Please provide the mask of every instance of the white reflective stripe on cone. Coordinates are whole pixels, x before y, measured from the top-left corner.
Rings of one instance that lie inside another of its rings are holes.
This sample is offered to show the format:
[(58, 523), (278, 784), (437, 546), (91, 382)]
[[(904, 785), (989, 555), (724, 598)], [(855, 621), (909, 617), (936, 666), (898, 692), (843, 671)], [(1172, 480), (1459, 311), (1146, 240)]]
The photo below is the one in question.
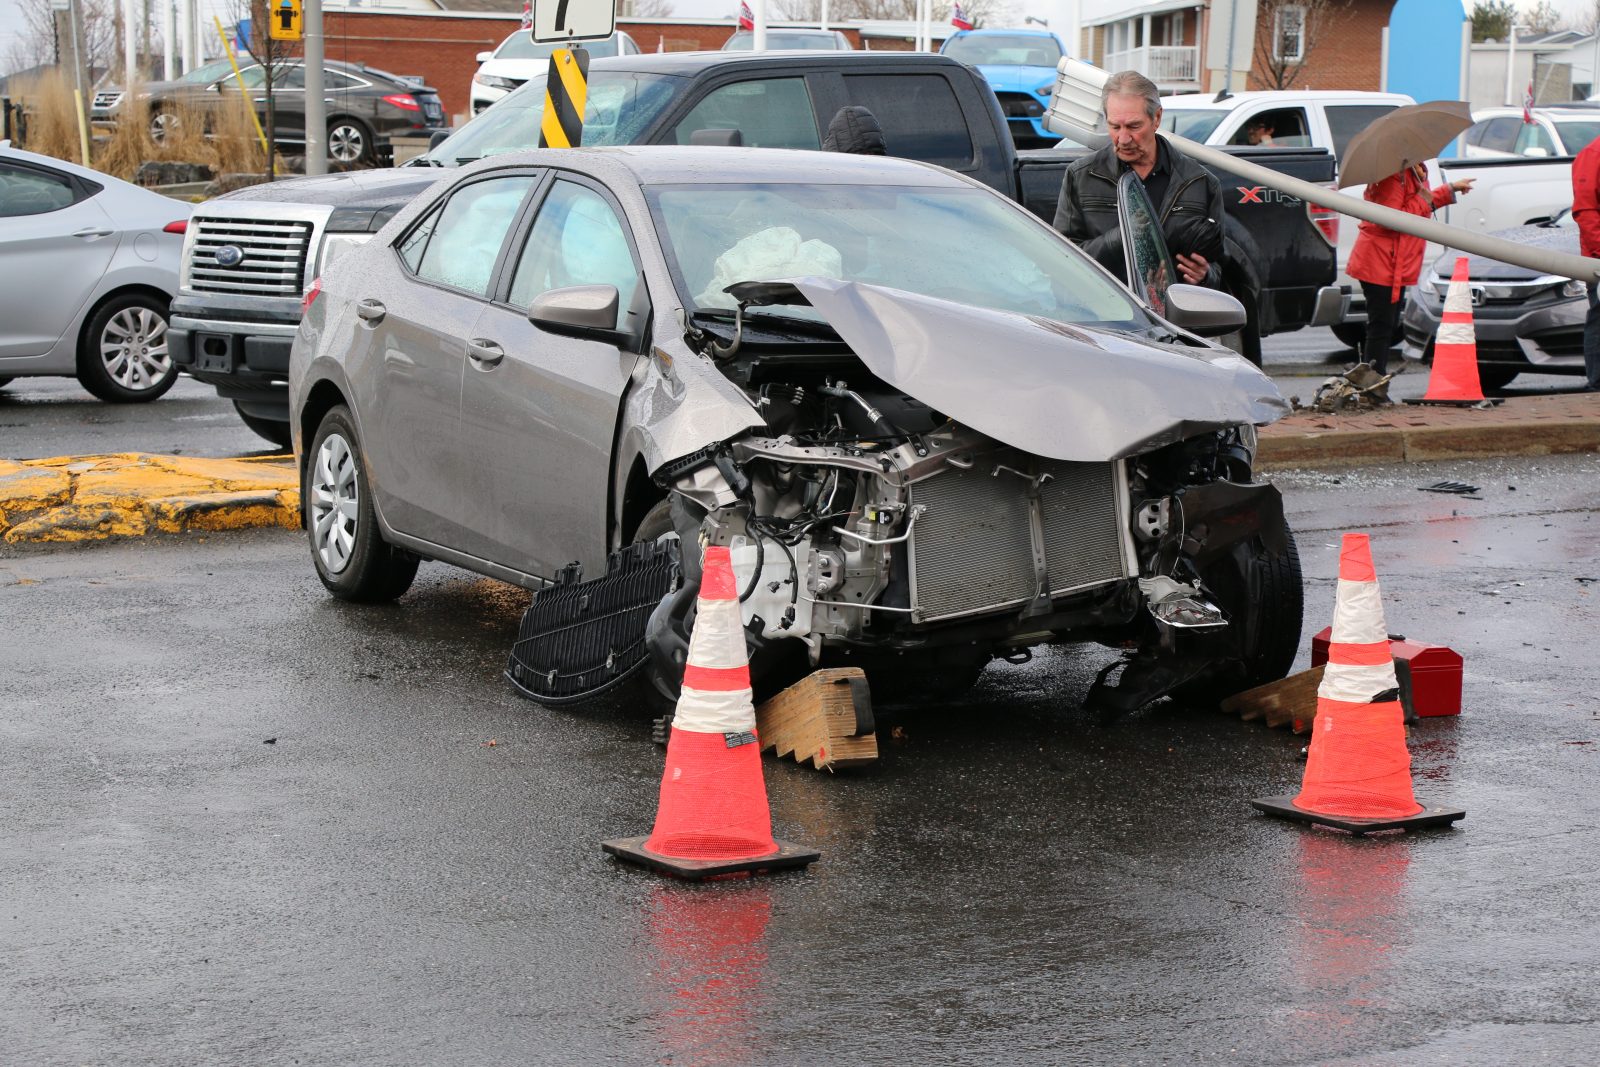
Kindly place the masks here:
[(674, 728), (690, 732), (713, 733), (737, 733), (754, 731), (756, 727), (752, 689), (717, 692), (700, 691), (686, 687), (682, 691), (672, 723)]
[(1355, 666), (1330, 663), (1326, 666), (1323, 678), (1318, 688), (1318, 697), (1354, 703), (1366, 703), (1378, 694), (1399, 687), (1394, 665), (1392, 660), (1383, 665)]
[(1445, 311), (1465, 312), (1470, 313), (1472, 309), (1471, 294), (1470, 288), (1464, 283), (1458, 282), (1453, 282), (1448, 286), (1444, 307)]
[(1332, 643), (1369, 644), (1387, 641), (1388, 637), (1379, 587), (1377, 581), (1359, 582), (1340, 579), (1337, 584), (1336, 601), (1331, 638)]
[(1475, 345), (1475, 326), (1471, 323), (1441, 323), (1436, 334), (1435, 345)]
[(699, 667), (726, 669), (744, 666), (748, 663), (746, 636), (737, 602), (700, 600), (695, 623), (691, 632), (688, 662)]

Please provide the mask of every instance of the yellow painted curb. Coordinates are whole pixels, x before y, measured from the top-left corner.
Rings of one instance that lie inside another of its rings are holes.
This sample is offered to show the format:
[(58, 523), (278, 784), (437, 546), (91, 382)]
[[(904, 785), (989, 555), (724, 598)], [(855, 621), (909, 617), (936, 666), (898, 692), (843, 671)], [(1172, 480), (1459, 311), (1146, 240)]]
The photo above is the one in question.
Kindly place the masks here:
[(93, 456), (69, 456), (27, 461), (0, 460), (0, 534), (9, 543), (65, 543), (144, 535), (151, 532), (217, 531), (272, 526), (295, 528), (299, 526), (299, 488), (292, 457), (229, 459), (124, 453)]

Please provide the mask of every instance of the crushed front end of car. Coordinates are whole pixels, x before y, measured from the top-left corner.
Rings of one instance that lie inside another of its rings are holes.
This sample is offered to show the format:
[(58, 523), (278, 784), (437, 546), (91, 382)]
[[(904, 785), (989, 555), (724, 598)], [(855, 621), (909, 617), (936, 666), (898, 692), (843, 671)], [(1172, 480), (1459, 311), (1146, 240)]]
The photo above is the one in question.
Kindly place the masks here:
[[(605, 578), (536, 598), (594, 605), (612, 621), (585, 625), (578, 609), (551, 612), (519, 641), (510, 676), (531, 697), (558, 702), (593, 695), (635, 668), (646, 671), (662, 697), (676, 696), (693, 623), (701, 544), (730, 546), (758, 693), (774, 691), (820, 666), (859, 664), (883, 701), (959, 694), (995, 657), (1021, 662), (1042, 644), (1097, 642), (1126, 652), (1097, 678), (1088, 700), (1104, 710), (1130, 710), (1167, 694), (1211, 697), (1284, 675), (1294, 658), (1301, 625), (1300, 569), (1277, 490), (1252, 478), (1256, 426), (1278, 419), (1288, 408), (1264, 374), (1231, 352), (1187, 338), (1158, 341), (853, 282), (805, 278), (729, 286), (738, 305), (728, 314), (686, 316), (684, 344), (658, 347), (625, 415), (625, 435), (646, 441), (654, 477), (671, 502), (671, 532), (617, 556)], [(667, 552), (682, 575), (677, 588), (659, 596), (661, 566)], [(774, 306), (810, 308), (813, 318), (775, 314)]]

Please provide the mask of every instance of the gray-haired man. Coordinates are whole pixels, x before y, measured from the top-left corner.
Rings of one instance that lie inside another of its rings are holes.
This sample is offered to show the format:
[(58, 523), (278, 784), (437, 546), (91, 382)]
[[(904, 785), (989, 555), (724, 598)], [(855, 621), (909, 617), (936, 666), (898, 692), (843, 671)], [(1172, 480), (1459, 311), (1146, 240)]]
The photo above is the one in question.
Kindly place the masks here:
[(1140, 178), (1159, 219), (1183, 281), (1219, 287), (1224, 207), (1219, 181), (1213, 175), (1157, 135), (1162, 112), (1157, 85), (1133, 70), (1113, 74), (1102, 89), (1102, 108), (1111, 144), (1072, 163), (1066, 171), (1053, 225), (1119, 277), (1126, 276), (1117, 211), (1117, 181), (1129, 169)]

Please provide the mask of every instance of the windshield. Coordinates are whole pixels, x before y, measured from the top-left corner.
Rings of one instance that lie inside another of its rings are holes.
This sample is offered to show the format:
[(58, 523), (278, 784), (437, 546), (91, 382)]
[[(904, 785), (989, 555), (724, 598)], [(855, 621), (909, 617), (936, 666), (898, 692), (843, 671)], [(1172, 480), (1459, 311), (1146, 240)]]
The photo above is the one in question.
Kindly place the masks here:
[[(191, 70), (175, 79), (181, 82), (196, 84), (208, 84), (232, 73), (232, 65), (228, 59), (222, 59)], [(247, 58), (241, 66), (249, 64)]]
[(1563, 120), (1556, 123), (1566, 155), (1576, 155), (1589, 145), (1600, 133), (1600, 120), (1573, 121)]
[[(585, 147), (633, 144), (673, 97), (672, 77), (621, 71), (590, 70), (582, 142)], [(488, 109), (428, 153), (425, 158), (448, 166), (498, 154), (537, 148), (546, 94), (546, 74), (531, 79)]]
[(1161, 127), (1169, 132), (1203, 144), (1229, 112), (1225, 110), (1193, 109), (1176, 109), (1166, 108), (1163, 113)]
[[(772, 50), (839, 50), (837, 38), (832, 31), (790, 32), (768, 30), (767, 35), (767, 49)], [(753, 46), (753, 34), (746, 32), (737, 32), (723, 45), (721, 50), (751, 50)]]
[(963, 35), (949, 39), (942, 50), (944, 54), (970, 65), (1011, 65), (1055, 67), (1063, 54), (1056, 39), (1047, 36), (986, 34), (980, 35)]
[(548, 59), (554, 50), (561, 47), (583, 47), (593, 58), (618, 56), (619, 40), (616, 35), (600, 40), (577, 42), (571, 45), (563, 43), (536, 44), (532, 39), (530, 31), (521, 31), (510, 36), (493, 53), (497, 59)]
[[(869, 283), (992, 309), (1038, 316), (1066, 323), (1141, 330), (1149, 321), (1132, 298), (1047, 226), (981, 189), (781, 184), (660, 186), (646, 191), (681, 295), (696, 309), (733, 309), (736, 301), (722, 289), (736, 282), (814, 276)], [(782, 314), (818, 319), (811, 307), (784, 308)]]

